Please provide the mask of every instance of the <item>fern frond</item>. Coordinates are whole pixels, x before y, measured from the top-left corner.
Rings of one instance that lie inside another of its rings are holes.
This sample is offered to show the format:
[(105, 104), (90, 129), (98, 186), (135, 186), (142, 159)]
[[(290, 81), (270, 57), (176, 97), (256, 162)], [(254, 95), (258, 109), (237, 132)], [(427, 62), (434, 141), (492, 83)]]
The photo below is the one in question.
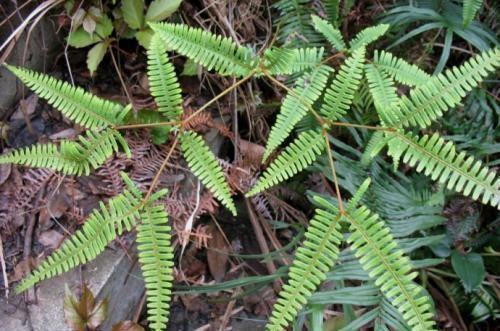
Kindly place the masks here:
[(431, 76), (415, 65), (411, 64), (400, 58), (395, 57), (394, 55), (388, 52), (375, 50), (373, 62), (376, 67), (380, 68), (397, 81), (408, 86), (417, 86), (422, 85), (428, 82)]
[(373, 160), (387, 144), (389, 138), (386, 137), (383, 131), (375, 131), (370, 138), (362, 155), (360, 160), (362, 165), (367, 166), (370, 164), (371, 160)]
[(328, 21), (332, 23), (335, 28), (337, 28), (339, 24), (340, 4), (340, 0), (324, 0), (323, 3), (327, 17)]
[(271, 130), (266, 146), (263, 159), (264, 162), (278, 146), (288, 137), (295, 126), (306, 114), (309, 109), (322, 93), (328, 79), (329, 75), (332, 70), (330, 67), (321, 65), (311, 72), (305, 74), (297, 80), (296, 86), (287, 95), (283, 102), (275, 123)]
[(463, 7), (462, 15), (463, 21), (463, 25), (466, 27), (473, 21), (475, 17), (477, 12), (480, 8), (482, 4), (483, 0), (464, 0)]
[[(16, 288), (16, 292), (20, 293), (33, 286), (44, 279), (53, 277), (68, 271), (77, 266), (92, 260), (105, 249), (106, 245), (123, 232), (123, 226), (130, 230), (139, 215), (138, 206), (140, 206), (142, 195), (137, 189), (128, 189), (119, 195), (109, 200), (106, 205), (101, 202), (99, 207), (94, 210), (87, 219), (82, 228), (76, 232), (68, 239), (53, 253), (43, 262)], [(130, 180), (124, 178), (127, 184), (130, 185)]]
[(484, 204), (488, 203), (495, 207), (500, 208), (500, 179), (496, 178), (495, 173), (491, 171), (480, 162), (475, 160), (472, 156), (467, 157), (465, 152), (457, 153), (455, 146), (452, 142), (447, 142), (442, 138), (437, 133), (431, 136), (426, 135), (420, 138), (409, 134), (393, 133), (393, 140), (396, 146), (389, 150), (391, 156), (398, 158), (403, 155), (403, 162), (407, 163), (412, 167), (416, 165), (416, 170), (444, 184), (450, 189), (457, 191), (476, 200), (480, 200)]
[[(313, 196), (313, 200), (319, 207), (315, 210), (315, 214), (309, 223), (302, 246), (296, 251), (294, 260), (289, 270), (288, 281), (279, 294), (279, 298), (273, 307), (273, 311), (266, 329), (272, 331), (282, 330), (296, 318), (297, 314), (307, 302), (308, 298), (314, 293), (321, 282), (325, 280), (327, 272), (331, 270), (339, 255), (339, 246), (343, 239), (339, 222), (342, 217), (337, 208), (333, 206), (326, 200), (318, 196)], [(357, 204), (367, 190), (370, 180), (366, 180), (361, 186), (349, 203), (347, 209), (352, 208)]]
[(361, 47), (364, 47), (369, 44), (375, 41), (386, 33), (390, 26), (389, 24), (381, 24), (366, 28), (359, 32), (354, 38), (350, 40), (349, 44), (351, 50), (355, 50)]
[(320, 131), (309, 130), (302, 133), (276, 158), (261, 176), (255, 186), (245, 195), (248, 197), (252, 196), (293, 176), (307, 167), (312, 164), (325, 148), (326, 143)]
[(423, 289), (412, 281), (417, 276), (417, 272), (411, 272), (412, 266), (410, 261), (398, 247), (388, 228), (376, 214), (372, 214), (368, 208), (361, 206), (352, 212), (348, 211), (344, 214), (352, 232), (348, 239), (351, 244), (351, 248), (355, 250), (355, 255), (359, 260), (364, 270), (375, 280), (375, 284), (389, 300), (401, 313), (406, 321), (414, 331), (428, 331), (434, 329), (432, 306), (428, 297), (422, 294)]
[(289, 75), (300, 72), (303, 72), (318, 66), (323, 56), (324, 50), (321, 46), (320, 48), (314, 47), (308, 48), (296, 48), (292, 49), (286, 48), (275, 48), (267, 49), (264, 53), (264, 66), (270, 75)]
[(500, 50), (496, 48), (477, 55), (466, 62), (462, 66), (449, 69), (443, 73), (433, 77), (426, 83), (411, 91), (409, 97), (403, 96), (400, 101), (398, 107), (393, 113), (388, 121), (389, 125), (397, 127), (419, 126), (422, 128), (429, 126), (431, 122), (439, 117), (450, 108), (458, 105), (463, 97), (483, 80), (489, 73), (494, 72), (495, 68), (500, 64)]
[(370, 93), (374, 103), (375, 108), (383, 124), (387, 122), (388, 112), (390, 115), (392, 109), (397, 106), (399, 99), (397, 95), (397, 90), (388, 74), (387, 74), (372, 64), (367, 64), (365, 67), (365, 74), (368, 81)]
[(244, 76), (250, 73), (254, 68), (256, 64), (253, 52), (249, 47), (239, 46), (231, 39), (212, 34), (199, 28), (194, 28), (183, 24), (161, 23), (149, 23), (152, 29), (161, 37), (168, 47), (189, 58), (209, 70), (213, 69), (222, 75)]
[(46, 168), (58, 171), (68, 175), (89, 175), (91, 170), (96, 168), (103, 164), (113, 153), (118, 151), (121, 146), (130, 157), (130, 151), (126, 142), (119, 132), (113, 129), (107, 129), (100, 132), (87, 131), (85, 136), (80, 136), (78, 141), (62, 141), (59, 146), (53, 143), (39, 144), (11, 151), (10, 153), (0, 156), (0, 164), (9, 163), (39, 168)]
[(315, 29), (324, 36), (337, 51), (344, 51), (347, 47), (344, 41), (341, 33), (339, 29), (338, 29), (333, 26), (328, 22), (313, 14), (311, 17)]
[(330, 87), (327, 88), (324, 98), (324, 102), (321, 107), (320, 113), (330, 120), (336, 120), (344, 116), (351, 105), (356, 91), (359, 87), (363, 72), (363, 66), (365, 59), (365, 47), (358, 47), (353, 53), (342, 65)]
[(146, 205), (140, 215), (141, 223), (137, 228), (138, 255), (143, 277), (145, 282), (147, 302), (147, 306), (149, 326), (152, 330), (165, 330), (167, 325), (171, 298), (171, 291), (173, 279), (173, 265), (174, 251), (171, 245), (171, 229), (168, 223), (168, 215), (162, 205), (154, 206)]
[(236, 216), (236, 208), (232, 199), (230, 189), (225, 179), (223, 170), (217, 161), (214, 155), (206, 144), (201, 136), (194, 132), (189, 131), (180, 136), (181, 149), (182, 149), (184, 156), (191, 170), (199, 179), (213, 194), (218, 200)]
[(4, 65), (38, 96), (46, 100), (51, 105), (71, 120), (85, 128), (94, 130), (121, 124), (129, 109), (107, 100), (102, 99), (83, 90), (82, 88), (73, 86), (66, 82), (62, 81), (41, 73), (36, 72), (23, 68), (6, 65)]
[(174, 66), (171, 64), (167, 55), (167, 49), (159, 36), (155, 34), (152, 38), (147, 52), (148, 58), (148, 71), (149, 87), (152, 95), (158, 107), (158, 111), (172, 121), (180, 121), (183, 110), (181, 105), (182, 101), (181, 89), (176, 75)]

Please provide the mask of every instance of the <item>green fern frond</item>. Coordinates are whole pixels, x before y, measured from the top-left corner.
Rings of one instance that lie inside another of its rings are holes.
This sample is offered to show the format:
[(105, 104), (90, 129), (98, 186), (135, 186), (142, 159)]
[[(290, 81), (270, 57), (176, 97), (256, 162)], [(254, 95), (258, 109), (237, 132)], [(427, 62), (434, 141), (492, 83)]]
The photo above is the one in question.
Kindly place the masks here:
[(180, 136), (181, 149), (182, 149), (184, 156), (191, 170), (199, 179), (213, 194), (218, 200), (236, 216), (236, 208), (232, 199), (230, 189), (225, 179), (223, 170), (217, 161), (214, 155), (206, 144), (201, 136), (194, 132), (189, 131)]
[(309, 47), (311, 48), (296, 48), (292, 49), (286, 48), (275, 48), (267, 49), (264, 53), (264, 66), (270, 75), (290, 75), (296, 73), (303, 72), (318, 66), (320, 63), (323, 56), (324, 50), (323, 48)]
[(415, 65), (409, 63), (402, 59), (396, 57), (388, 52), (375, 50), (373, 62), (376, 67), (380, 68), (397, 81), (408, 86), (417, 86), (422, 85), (428, 82), (431, 76)]
[(336, 120), (344, 116), (351, 105), (356, 91), (359, 87), (363, 72), (363, 67), (365, 59), (365, 47), (358, 47), (353, 53), (342, 65), (330, 87), (327, 88), (324, 98), (324, 102), (320, 109), (320, 113), (330, 120)]
[(372, 64), (367, 64), (365, 67), (365, 74), (368, 81), (370, 93), (374, 103), (375, 108), (383, 124), (387, 122), (388, 112), (390, 115), (392, 109), (397, 106), (399, 100), (396, 88), (394, 85), (392, 80), (389, 75), (382, 71), (377, 67)]
[(369, 44), (375, 41), (386, 33), (390, 26), (389, 24), (381, 24), (366, 28), (359, 32), (354, 38), (350, 40), (349, 44), (351, 50), (355, 50), (361, 47), (364, 47)]
[[(318, 207), (315, 211), (315, 215), (309, 223), (302, 246), (298, 248), (288, 274), (288, 281), (279, 294), (279, 298), (275, 304), (266, 330), (273, 331), (283, 330), (296, 318), (297, 314), (307, 302), (308, 298), (314, 293), (321, 282), (325, 280), (327, 272), (331, 270), (339, 255), (339, 246), (343, 239), (339, 222), (342, 217), (337, 208), (333, 206), (326, 200), (318, 196), (312, 196)], [(348, 204), (348, 209), (356, 205), (366, 191), (370, 182), (366, 180)]]
[(414, 331), (428, 331), (435, 330), (431, 303), (428, 297), (421, 294), (423, 289), (412, 281), (417, 276), (417, 272), (411, 272), (412, 266), (410, 261), (398, 247), (388, 228), (376, 214), (372, 214), (368, 208), (361, 206), (352, 212), (348, 211), (343, 215), (350, 225), (352, 233), (347, 239), (365, 271), (375, 280), (375, 284), (389, 300), (401, 313), (406, 321)]
[(477, 12), (480, 8), (482, 4), (483, 0), (464, 0), (463, 7), (462, 17), (463, 19), (463, 25), (466, 27), (473, 21), (475, 16)]
[(326, 11), (328, 21), (332, 23), (335, 28), (337, 28), (339, 24), (340, 4), (340, 0), (322, 0), (323, 4), (325, 8), (325, 13)]
[(459, 67), (455, 67), (447, 70), (443, 73), (433, 77), (426, 83), (411, 91), (409, 97), (403, 96), (399, 103), (399, 107), (396, 109), (388, 120), (388, 124), (392, 126), (399, 127), (417, 126), (424, 128), (430, 125), (432, 121), (439, 117), (450, 108), (458, 105), (463, 97), (483, 80), (489, 73), (494, 72), (495, 68), (500, 64), (500, 50), (497, 48), (482, 53), (472, 58)]
[(172, 121), (179, 121), (183, 112), (182, 105), (182, 98), (180, 85), (176, 75), (174, 66), (171, 64), (167, 55), (167, 49), (159, 36), (155, 34), (152, 38), (147, 52), (148, 58), (148, 71), (149, 87), (152, 95), (158, 107), (158, 111)]
[(189, 58), (209, 70), (213, 69), (222, 75), (244, 76), (248, 74), (255, 68), (256, 64), (253, 52), (249, 47), (239, 46), (231, 39), (212, 34), (199, 28), (194, 28), (183, 24), (161, 23), (149, 23), (152, 29), (161, 37), (168, 47)]
[(141, 223), (137, 228), (138, 255), (143, 277), (145, 282), (147, 302), (147, 306), (149, 326), (152, 330), (165, 330), (167, 325), (171, 298), (171, 291), (173, 279), (173, 265), (174, 251), (171, 245), (171, 229), (168, 225), (168, 215), (163, 206), (156, 206), (146, 205), (140, 215)]
[(102, 99), (83, 90), (82, 88), (73, 86), (66, 82), (62, 81), (41, 73), (34, 72), (28, 69), (4, 65), (36, 94), (47, 101), (51, 105), (71, 120), (85, 128), (94, 130), (121, 124), (129, 109), (107, 100)]
[(248, 197), (252, 196), (293, 176), (307, 167), (312, 164), (325, 148), (326, 143), (320, 131), (309, 130), (302, 133), (298, 136), (296, 140), (289, 145), (285, 149), (270, 165), (255, 185), (246, 195)]
[[(87, 219), (82, 228), (76, 232), (68, 239), (51, 255), (43, 262), (16, 288), (16, 292), (20, 293), (33, 286), (44, 279), (53, 277), (68, 271), (73, 268), (94, 259), (99, 254), (103, 251), (108, 243), (115, 239), (116, 235), (121, 235), (124, 225), (129, 231), (139, 216), (138, 208), (141, 202), (142, 196), (137, 189), (125, 190), (119, 195), (109, 200), (106, 205), (101, 202), (99, 207), (94, 210)], [(131, 180), (124, 180), (130, 186)]]
[(130, 157), (130, 151), (126, 142), (119, 132), (113, 129), (107, 129), (100, 132), (87, 131), (85, 136), (80, 136), (78, 141), (62, 141), (59, 146), (53, 143), (39, 144), (11, 151), (11, 152), (0, 157), (0, 164), (10, 163), (15, 164), (39, 168), (46, 168), (61, 172), (68, 175), (89, 175), (91, 170), (96, 168), (103, 164), (114, 152), (118, 152), (120, 145)]
[(442, 138), (437, 133), (431, 136), (426, 135), (420, 138), (410, 134), (392, 133), (393, 137), (393, 147), (389, 151), (390, 155), (397, 158), (403, 155), (403, 162), (408, 163), (411, 167), (416, 165), (416, 170), (419, 172), (423, 171), (425, 175), (446, 185), (448, 189), (452, 189), (476, 200), (480, 200), (484, 204), (488, 203), (495, 207), (500, 208), (500, 179), (496, 178), (496, 174), (470, 156), (468, 158), (465, 152), (457, 153), (455, 146), (452, 142), (447, 142)]
[(364, 166), (368, 166), (370, 163), (380, 152), (387, 144), (387, 143), (390, 138), (386, 137), (383, 131), (376, 131), (371, 136), (361, 157), (361, 162)]
[(313, 14), (311, 17), (315, 29), (324, 36), (337, 51), (344, 51), (347, 47), (344, 41), (341, 33), (339, 29), (338, 29), (333, 26), (328, 22)]
[(333, 70), (327, 66), (319, 66), (311, 72), (305, 74), (297, 80), (296, 86), (287, 95), (283, 102), (275, 124), (271, 129), (264, 154), (263, 161), (265, 161), (278, 146), (288, 137), (295, 126), (306, 114), (309, 109), (322, 93), (328, 79), (329, 75)]

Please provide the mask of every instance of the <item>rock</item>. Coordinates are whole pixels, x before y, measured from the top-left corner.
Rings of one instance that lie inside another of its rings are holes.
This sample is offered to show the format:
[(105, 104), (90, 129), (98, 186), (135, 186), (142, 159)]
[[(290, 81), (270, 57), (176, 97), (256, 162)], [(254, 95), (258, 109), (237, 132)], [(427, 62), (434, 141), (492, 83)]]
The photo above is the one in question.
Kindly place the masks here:
[[(7, 302), (3, 297), (0, 300), (0, 330), (31, 331), (28, 321), (27, 315), (20, 305), (16, 304), (16, 305), (11, 302)], [(15, 301), (19, 304), (21, 298), (17, 298)]]
[[(138, 263), (133, 263), (122, 250), (115, 252), (107, 249), (93, 261), (82, 267), (82, 276), (95, 296), (97, 301), (107, 297), (108, 303), (108, 317), (101, 327), (102, 330), (111, 330), (112, 325), (120, 321), (131, 319), (135, 309), (144, 292), (144, 285)], [(38, 302), (29, 306), (29, 317), (31, 321), (33, 331), (47, 331), (50, 324), (50, 330), (71, 331), (64, 321), (63, 306), (65, 282), (71, 289), (80, 284), (80, 273), (77, 269), (38, 284), (37, 294)], [(19, 330), (15, 328), (5, 330)]]

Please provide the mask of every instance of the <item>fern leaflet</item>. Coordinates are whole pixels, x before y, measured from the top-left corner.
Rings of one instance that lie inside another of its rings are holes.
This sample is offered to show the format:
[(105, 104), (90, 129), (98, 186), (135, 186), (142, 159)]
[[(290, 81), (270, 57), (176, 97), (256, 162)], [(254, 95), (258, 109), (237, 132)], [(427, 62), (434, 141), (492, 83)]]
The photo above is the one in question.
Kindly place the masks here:
[(85, 136), (80, 136), (78, 141), (62, 141), (59, 146), (53, 143), (39, 144), (15, 150), (7, 154), (0, 157), (0, 164), (10, 163), (40, 168), (46, 168), (58, 171), (68, 175), (89, 175), (91, 170), (96, 168), (103, 164), (113, 153), (118, 151), (120, 145), (130, 157), (130, 152), (127, 144), (119, 132), (113, 129), (107, 129), (100, 132), (87, 131)]
[(173, 279), (173, 265), (174, 251), (171, 245), (171, 230), (168, 224), (168, 215), (163, 206), (146, 205), (140, 215), (142, 223), (137, 228), (138, 256), (146, 288), (149, 327), (153, 330), (165, 330), (167, 326), (171, 296), (171, 290)]
[(283, 102), (275, 124), (272, 128), (267, 142), (263, 160), (265, 161), (271, 154), (289, 135), (295, 126), (306, 114), (308, 110), (320, 96), (327, 82), (329, 74), (332, 70), (329, 66), (320, 66), (311, 72), (305, 74), (298, 80), (294, 89), (289, 92)]
[(66, 82), (61, 81), (49, 76), (26, 69), (5, 65), (5, 66), (35, 93), (40, 97), (46, 99), (48, 103), (58, 110), (72, 121), (88, 129), (96, 129), (114, 126), (122, 123), (129, 109), (125, 108), (118, 104), (100, 98), (85, 91), (79, 87), (75, 87)]
[(63, 243), (62, 246), (51, 255), (43, 262), (26, 278), (22, 282), (16, 289), (17, 294), (22, 292), (43, 280), (49, 278), (62, 274), (77, 266), (93, 259), (104, 250), (107, 244), (123, 232), (123, 226), (130, 230), (136, 219), (139, 215), (138, 208), (141, 202), (142, 196), (140, 192), (136, 189), (128, 178), (123, 174), (125, 181), (129, 187), (129, 189), (108, 201), (107, 205), (101, 202), (99, 207), (92, 212), (81, 229), (79, 230)]
[(324, 101), (320, 109), (320, 113), (330, 120), (336, 120), (344, 116), (351, 105), (355, 93), (359, 87), (363, 72), (363, 65), (365, 58), (365, 48), (361, 47), (356, 49), (350, 57), (344, 62), (331, 85), (325, 92)]
[(315, 15), (311, 15), (315, 30), (323, 34), (323, 35), (337, 51), (344, 51), (347, 47), (343, 39), (341, 32), (336, 28), (335, 28), (328, 22)]
[(352, 233), (347, 240), (351, 245), (364, 270), (368, 272), (370, 277), (375, 279), (375, 284), (390, 301), (401, 313), (413, 331), (428, 331), (434, 329), (433, 313), (431, 312), (432, 306), (427, 296), (421, 296), (422, 288), (412, 281), (418, 273), (411, 271), (412, 267), (410, 261), (398, 247), (389, 230), (376, 214), (372, 214), (364, 205), (352, 212), (348, 211), (344, 214), (345, 218), (349, 223)]
[(351, 50), (355, 50), (361, 47), (363, 47), (375, 41), (386, 33), (390, 26), (387, 24), (381, 24), (366, 28), (361, 31), (349, 42)]
[(411, 134), (392, 133), (394, 136), (392, 140), (393, 144), (389, 151), (390, 155), (398, 159), (403, 155), (403, 162), (407, 163), (411, 166), (415, 166), (418, 163), (416, 170), (419, 172), (424, 171), (424, 174), (430, 176), (433, 180), (437, 180), (441, 183), (446, 184), (448, 189), (452, 189), (465, 195), (477, 200), (482, 196), (481, 203), (489, 203), (493, 206), (500, 207), (500, 179), (495, 179), (495, 173), (483, 166), (480, 161), (475, 161), (473, 157), (467, 157), (465, 152), (457, 153), (455, 146), (452, 142), (447, 142), (437, 134), (431, 136), (425, 135), (419, 139)]
[(482, 4), (483, 0), (464, 0), (462, 16), (463, 20), (463, 25), (466, 27), (473, 21), (475, 16), (477, 12), (480, 8)]
[(180, 138), (181, 148), (184, 154), (184, 156), (191, 170), (199, 179), (214, 195), (218, 200), (236, 216), (236, 208), (232, 200), (229, 186), (225, 180), (224, 173), (216, 158), (205, 143), (201, 136), (194, 132), (185, 132)]
[(255, 185), (246, 195), (248, 197), (252, 196), (295, 175), (313, 163), (316, 159), (324, 150), (326, 144), (320, 131), (309, 130), (302, 133), (298, 136), (296, 140), (286, 147), (284, 151), (274, 160)]
[(216, 35), (198, 28), (194, 28), (183, 24), (159, 23), (149, 23), (151, 27), (169, 47), (186, 56), (209, 70), (215, 69), (219, 74), (224, 75), (244, 76), (250, 73), (254, 68), (256, 64), (251, 48), (239, 46), (230, 39)]
[(410, 86), (418, 86), (427, 83), (431, 76), (417, 66), (409, 63), (395, 56), (388, 52), (375, 50), (373, 63), (378, 68), (380, 68), (400, 83)]
[(477, 55), (469, 60), (461, 66), (446, 70), (443, 74), (432, 77), (426, 84), (422, 85), (411, 91), (409, 97), (403, 96), (400, 101), (397, 109), (393, 112), (388, 120), (388, 124), (395, 127), (405, 126), (405, 127), (418, 125), (422, 128), (429, 126), (431, 122), (439, 117), (450, 108), (456, 106), (466, 94), (479, 84), (481, 80), (496, 68), (500, 63), (500, 49), (493, 49)]
[(324, 51), (323, 47), (319, 48), (312, 47), (310, 48), (296, 48), (292, 49), (284, 48), (275, 48), (267, 49), (264, 53), (264, 66), (266, 69), (268, 74), (273, 75), (289, 75), (311, 69), (319, 65), (321, 61)]
[(182, 113), (182, 99), (180, 85), (177, 79), (174, 67), (170, 62), (166, 53), (167, 50), (162, 40), (156, 34), (152, 37), (148, 51), (148, 75), (150, 91), (158, 107), (158, 111), (172, 121), (180, 121)]
[(384, 72), (380, 70), (375, 66), (371, 64), (367, 64), (365, 67), (365, 74), (368, 81), (370, 93), (374, 103), (375, 108), (383, 124), (387, 123), (388, 112), (391, 113), (391, 109), (397, 106), (399, 99), (397, 95), (396, 87), (394, 85), (391, 78)]

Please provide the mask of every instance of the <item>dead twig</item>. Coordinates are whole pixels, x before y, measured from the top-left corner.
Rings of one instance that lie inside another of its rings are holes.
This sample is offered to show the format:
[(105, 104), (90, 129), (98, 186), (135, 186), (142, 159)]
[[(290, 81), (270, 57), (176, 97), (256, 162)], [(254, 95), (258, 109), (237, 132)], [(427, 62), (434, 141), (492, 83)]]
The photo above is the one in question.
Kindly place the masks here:
[(3, 244), (1, 236), (0, 237), (0, 265), (2, 268), (2, 272), (4, 284), (5, 292), (5, 297), (8, 298), (9, 294), (9, 285), (7, 273), (6, 269), (6, 265), (3, 250)]

